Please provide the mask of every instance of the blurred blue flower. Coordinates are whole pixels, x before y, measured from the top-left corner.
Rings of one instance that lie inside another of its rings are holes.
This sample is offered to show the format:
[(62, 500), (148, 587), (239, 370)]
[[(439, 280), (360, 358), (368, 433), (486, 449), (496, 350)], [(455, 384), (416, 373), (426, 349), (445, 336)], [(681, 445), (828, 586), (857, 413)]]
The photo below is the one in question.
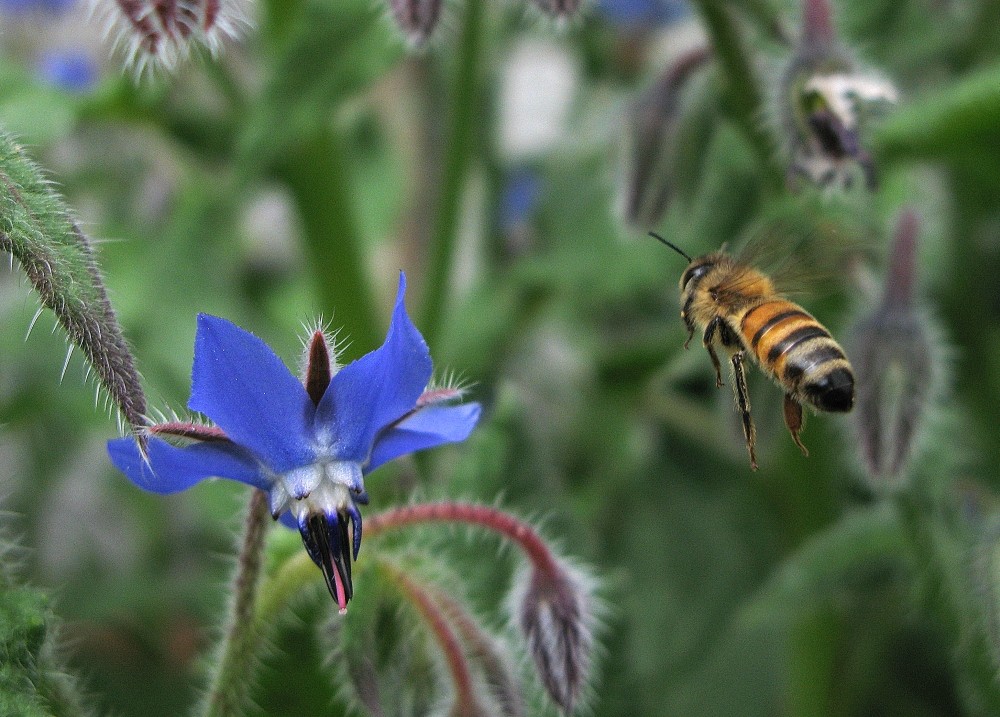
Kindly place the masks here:
[[(146, 458), (132, 438), (110, 440), (107, 447), (113, 464), (141, 488), (160, 493), (174, 493), (213, 476), (236, 480), (268, 492), (272, 516), (299, 530), (309, 555), (322, 570), (332, 596), (343, 612), (352, 595), (351, 561), (357, 559), (363, 529), (358, 504), (367, 504), (363, 476), (386, 462), (408, 453), (466, 439), (479, 418), (479, 404), (447, 405), (462, 396), (456, 388), (427, 389), (433, 367), (426, 344), (404, 308), (405, 277), (402, 273), (393, 316), (384, 346), (337, 370), (328, 338), (318, 330), (307, 348), (306, 385), (301, 384), (263, 341), (222, 318), (199, 314), (188, 408), (210, 417), (216, 426), (171, 422), (151, 426)], [(156, 437), (164, 434), (190, 441), (179, 447)]]
[(530, 220), (538, 203), (543, 184), (541, 179), (535, 171), (528, 169), (521, 169), (513, 172), (508, 176), (501, 195), (499, 212), (500, 226), (502, 230), (507, 231), (516, 228)]
[(8, 14), (19, 14), (33, 12), (46, 12), (54, 14), (61, 14), (73, 6), (77, 0), (0, 0), (0, 12)]
[(647, 26), (651, 24), (667, 25), (682, 19), (690, 14), (690, 8), (686, 0), (599, 0), (597, 4), (597, 11), (608, 20), (617, 24), (634, 27), (641, 26)]
[(81, 92), (87, 90), (95, 83), (97, 76), (97, 67), (92, 57), (82, 51), (51, 51), (44, 55), (39, 64), (39, 73), (48, 83), (72, 92)]

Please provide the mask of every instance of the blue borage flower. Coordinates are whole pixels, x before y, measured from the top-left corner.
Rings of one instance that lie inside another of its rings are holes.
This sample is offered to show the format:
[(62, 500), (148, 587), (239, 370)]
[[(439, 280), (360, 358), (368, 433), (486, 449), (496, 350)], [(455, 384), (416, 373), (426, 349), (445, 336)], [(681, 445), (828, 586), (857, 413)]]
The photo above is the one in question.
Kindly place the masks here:
[(404, 306), (405, 276), (401, 273), (394, 312), (385, 342), (380, 348), (341, 368), (332, 359), (335, 348), (320, 330), (308, 341), (304, 382), (299, 382), (264, 342), (224, 319), (202, 314), (198, 317), (189, 408), (207, 415), (215, 425), (171, 421), (151, 426), (146, 457), (130, 437), (108, 441), (108, 451), (113, 464), (142, 489), (165, 494), (183, 490), (210, 476), (237, 480), (267, 492), (273, 517), (300, 531), (306, 550), (322, 571), (331, 594), (343, 612), (352, 596), (351, 564), (357, 557), (363, 532), (359, 506), (368, 503), (363, 477), (388, 461), (405, 454), (466, 438), (477, 422), (481, 407), (475, 403), (453, 405), (463, 392), (456, 388), (428, 388), (432, 370), (428, 347), (407, 314)]

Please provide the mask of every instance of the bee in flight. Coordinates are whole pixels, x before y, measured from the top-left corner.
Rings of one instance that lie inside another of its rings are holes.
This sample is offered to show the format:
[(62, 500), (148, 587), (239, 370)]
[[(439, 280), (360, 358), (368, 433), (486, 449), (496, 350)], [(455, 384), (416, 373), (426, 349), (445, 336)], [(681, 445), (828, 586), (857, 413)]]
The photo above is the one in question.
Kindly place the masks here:
[(737, 404), (740, 412), (752, 469), (756, 470), (755, 430), (751, 415), (744, 366), (748, 354), (755, 358), (761, 369), (784, 390), (784, 419), (792, 438), (806, 456), (808, 452), (798, 436), (803, 424), (802, 403), (821, 411), (849, 412), (854, 404), (854, 376), (844, 351), (819, 322), (801, 307), (781, 296), (768, 276), (721, 251), (693, 258), (657, 234), (651, 233), (653, 237), (683, 256), (689, 263), (680, 280), (681, 317), (688, 331), (687, 348), (697, 328), (703, 331), (703, 343), (715, 367), (718, 388), (723, 385), (718, 349), (725, 353), (731, 362)]

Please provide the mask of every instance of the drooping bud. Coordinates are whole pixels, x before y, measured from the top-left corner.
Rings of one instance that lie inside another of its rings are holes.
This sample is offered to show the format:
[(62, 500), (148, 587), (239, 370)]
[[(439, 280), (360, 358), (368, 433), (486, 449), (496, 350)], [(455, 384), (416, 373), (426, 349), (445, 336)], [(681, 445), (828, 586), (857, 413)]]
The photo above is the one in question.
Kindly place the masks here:
[(394, 509), (375, 516), (370, 520), (370, 533), (376, 535), (386, 530), (422, 523), (458, 523), (478, 526), (494, 532), (518, 546), (530, 564), (517, 578), (510, 599), (511, 612), (526, 639), (540, 679), (550, 697), (567, 714), (584, 699), (589, 685), (594, 636), (598, 621), (598, 604), (594, 598), (595, 582), (581, 569), (572, 567), (555, 553), (534, 528), (512, 515), (491, 507), (458, 502), (443, 502), (413, 505)]
[(442, 9), (442, 0), (390, 0), (390, 7), (393, 18), (411, 45), (416, 48), (424, 46), (439, 23)]
[(877, 183), (874, 161), (861, 142), (862, 121), (867, 112), (898, 101), (896, 90), (888, 81), (860, 72), (851, 56), (837, 41), (828, 0), (804, 0), (800, 41), (783, 76), (779, 101), (779, 110), (790, 157), (789, 181), (802, 177), (822, 186), (838, 183), (846, 187), (853, 182), (853, 165), (860, 167), (867, 187), (873, 191)]
[(533, 0), (535, 6), (548, 16), (560, 22), (567, 21), (576, 15), (580, 9), (582, 4), (581, 0)]
[(88, 239), (69, 215), (69, 211), (38, 169), (8, 136), (0, 134), (0, 249), (18, 260), (44, 306), (52, 310), (72, 342), (84, 352), (101, 385), (142, 444), (146, 441), (142, 429), (146, 426), (146, 399), (133, 357), (124, 339), (114, 311), (110, 303)]
[(865, 467), (872, 477), (897, 477), (902, 473), (913, 451), (914, 443), (935, 385), (934, 349), (926, 325), (926, 320), (916, 308), (915, 294), (916, 272), (916, 242), (920, 220), (913, 210), (905, 210), (901, 216), (892, 244), (882, 300), (876, 309), (857, 323), (853, 331), (851, 355), (857, 383), (857, 395), (853, 420)]
[(637, 100), (629, 112), (627, 162), (624, 174), (622, 203), (625, 220), (634, 227), (644, 230), (657, 225), (665, 212), (673, 190), (674, 157), (677, 150), (677, 129), (681, 93), (692, 73), (704, 64), (712, 56), (708, 47), (699, 47), (680, 56)]
[(238, 0), (116, 0), (100, 4), (107, 9), (108, 34), (114, 33), (114, 43), (124, 48), (126, 62), (140, 74), (150, 65), (170, 69), (189, 55), (195, 45), (205, 45), (213, 54), (218, 51), (224, 39), (235, 38), (247, 23)]
[(593, 639), (593, 607), (588, 604), (590, 591), (583, 578), (561, 563), (554, 562), (546, 569), (535, 566), (531, 571), (522, 594), (516, 597), (519, 625), (525, 637), (541, 681), (553, 700), (565, 713), (570, 714), (581, 700), (589, 678)]

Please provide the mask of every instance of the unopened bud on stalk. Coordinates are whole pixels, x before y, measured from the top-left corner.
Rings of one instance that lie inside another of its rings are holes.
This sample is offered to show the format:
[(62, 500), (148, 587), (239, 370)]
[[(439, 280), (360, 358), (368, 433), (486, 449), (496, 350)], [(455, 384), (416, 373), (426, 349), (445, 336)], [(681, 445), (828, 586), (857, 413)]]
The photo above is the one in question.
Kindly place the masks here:
[(570, 714), (581, 699), (589, 678), (593, 641), (593, 607), (587, 603), (591, 592), (584, 579), (562, 563), (554, 562), (549, 567), (534, 566), (527, 578), (526, 589), (515, 596), (520, 627), (524, 634), (538, 673), (551, 698), (566, 714)]
[(896, 477), (901, 474), (912, 454), (916, 435), (922, 423), (935, 381), (934, 349), (922, 315), (915, 307), (916, 241), (920, 221), (914, 211), (908, 210), (902, 213), (893, 241), (882, 300), (876, 309), (857, 323), (853, 332), (853, 360), (857, 383), (857, 397), (853, 419), (865, 467), (872, 477)]
[(680, 56), (666, 70), (637, 100), (629, 112), (628, 125), (629, 143), (623, 190), (623, 211), (626, 221), (634, 227), (644, 229), (658, 225), (665, 212), (673, 191), (673, 174), (677, 144), (677, 132), (681, 93), (691, 75), (712, 56), (707, 47), (699, 47)]
[(390, 0), (390, 7), (393, 18), (411, 45), (419, 48), (426, 44), (439, 22), (442, 9), (442, 0)]
[(535, 6), (548, 16), (560, 22), (569, 20), (575, 16), (579, 11), (582, 4), (581, 0), (533, 0)]
[(236, 37), (247, 22), (240, 6), (240, 0), (103, 0), (96, 7), (107, 15), (108, 34), (113, 36), (115, 44), (124, 48), (126, 63), (136, 69), (137, 74), (141, 74), (148, 65), (171, 69), (179, 62), (187, 58), (194, 46), (203, 45), (214, 54), (219, 50), (224, 39)]

